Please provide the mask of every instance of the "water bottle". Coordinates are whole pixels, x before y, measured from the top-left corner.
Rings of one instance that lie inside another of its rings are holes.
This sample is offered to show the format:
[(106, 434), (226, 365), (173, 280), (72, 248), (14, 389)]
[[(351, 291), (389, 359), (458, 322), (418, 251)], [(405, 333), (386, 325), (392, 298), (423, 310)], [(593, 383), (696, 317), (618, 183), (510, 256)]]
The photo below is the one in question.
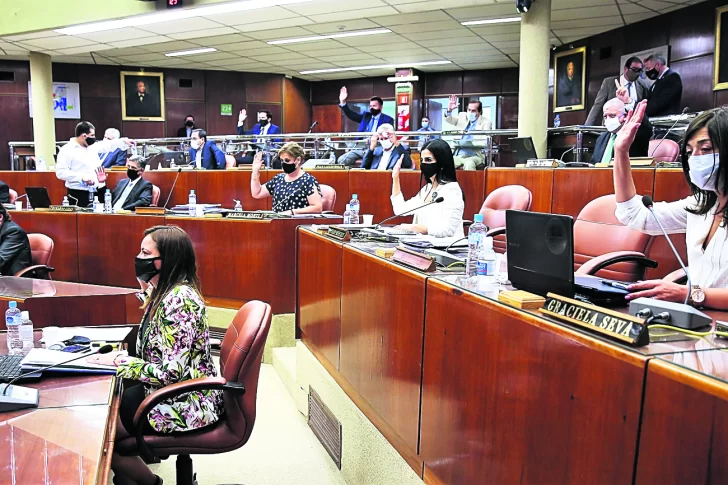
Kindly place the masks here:
[(92, 205), (93, 209), (93, 212), (98, 213), (103, 213), (103, 207), (100, 202), (97, 196), (96, 195), (93, 199)]
[(350, 202), (351, 224), (359, 224), (360, 205), (357, 194), (353, 194), (352, 199)]
[(468, 251), (466, 263), (466, 275), (469, 277), (473, 277), (477, 276), (477, 266), (480, 250), (487, 232), (487, 228), (483, 223), (484, 218), (482, 214), (475, 214), (474, 219), (475, 222), (470, 226), (468, 238)]
[(64, 196), (62, 203), (62, 206), (70, 206), (69, 201), (67, 196)]
[(240, 200), (235, 200), (234, 211), (237, 212), (243, 212), (243, 208)]
[(191, 190), (189, 196), (188, 200), (188, 204), (189, 208), (188, 208), (190, 217), (191, 216), (195, 216), (196, 213), (197, 197), (194, 190)]
[(30, 201), (30, 197), (27, 197), (26, 195), (26, 206), (29, 211), (33, 209)]
[(10, 355), (16, 355), (22, 353), (23, 346), (23, 342), (20, 335), (21, 317), (21, 312), (17, 307), (17, 301), (10, 301), (8, 310), (6, 312), (7, 344)]
[(89, 189), (89, 204), (94, 210), (95, 212), (96, 204), (95, 189), (91, 189), (90, 191)]
[(351, 213), (350, 206), (351, 205), (347, 204), (346, 209), (343, 216), (343, 224), (351, 224)]
[(495, 276), (495, 270), (496, 254), (493, 249), (493, 238), (491, 237), (483, 236), (477, 260), (477, 276)]
[(560, 114), (557, 114), (554, 119), (554, 128), (559, 128), (561, 124)]
[(109, 189), (107, 189), (105, 194), (104, 197), (104, 213), (112, 213), (112, 195)]
[(29, 311), (22, 311), (21, 316), (20, 335), (23, 345), (23, 352), (26, 353), (34, 347), (34, 343), (33, 324), (29, 317)]
[(336, 156), (334, 151), (332, 150), (331, 150), (329, 158), (330, 162), (331, 165), (336, 164)]

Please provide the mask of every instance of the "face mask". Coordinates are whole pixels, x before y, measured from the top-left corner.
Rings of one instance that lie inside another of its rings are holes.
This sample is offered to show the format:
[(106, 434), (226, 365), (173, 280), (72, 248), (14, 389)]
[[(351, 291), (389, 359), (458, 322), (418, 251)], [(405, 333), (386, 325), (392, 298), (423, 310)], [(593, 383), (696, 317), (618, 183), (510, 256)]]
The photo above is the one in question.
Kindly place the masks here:
[(91, 146), (92, 145), (96, 142), (96, 138), (94, 137), (87, 137), (86, 140), (87, 146)]
[(376, 116), (380, 114), (381, 112), (381, 110), (373, 108), (370, 108), (370, 112), (372, 116)]
[(185, 124), (186, 126), (191, 128), (192, 127), (194, 126), (194, 121), (190, 120), (188, 120)]
[(604, 121), (605, 126), (609, 132), (614, 133), (620, 129), (622, 125), (620, 121), (619, 117), (607, 117)]
[(133, 169), (127, 169), (127, 175), (130, 180), (135, 180), (140, 176), (138, 171)]
[(161, 257), (151, 258), (143, 258), (135, 257), (135, 271), (137, 279), (145, 283), (149, 283), (150, 280), (158, 274), (159, 274), (160, 270), (156, 268), (155, 263), (156, 260), (161, 260)]
[(422, 163), (420, 169), (425, 178), (429, 181), (432, 177), (438, 173), (437, 163)]
[(719, 162), (719, 154), (715, 154), (697, 155), (691, 156), (688, 161), (689, 165), (689, 174), (691, 182), (701, 190), (717, 192), (718, 181), (717, 178)]
[(389, 139), (382, 139), (384, 140), (380, 140), (380, 142), (385, 151), (387, 151), (392, 148), (393, 144)]
[(196, 139), (198, 140), (192, 140), (191, 143), (191, 147), (196, 150), (197, 150), (200, 148), (201, 144), (201, 139)]
[(658, 79), (659, 75), (659, 71), (658, 73), (657, 69), (654, 68), (645, 72), (646, 76), (651, 80), (655, 80)]
[(266, 119), (262, 119), (258, 120), (258, 122), (261, 127), (265, 127), (268, 123), (268, 120)]
[(630, 82), (632, 82), (636, 81), (639, 77), (639, 73), (636, 73), (631, 70), (627, 70), (626, 74), (625, 75), (626, 79)]
[(295, 163), (283, 163), (282, 161), (281, 165), (283, 170), (286, 174), (290, 174), (296, 171), (296, 167), (297, 168)]
[(468, 119), (471, 123), (472, 122), (476, 121), (477, 117), (477, 113), (471, 112), (469, 113), (468, 114)]
[(429, 126), (429, 122), (423, 122), (422, 124), (422, 128), (428, 128)]

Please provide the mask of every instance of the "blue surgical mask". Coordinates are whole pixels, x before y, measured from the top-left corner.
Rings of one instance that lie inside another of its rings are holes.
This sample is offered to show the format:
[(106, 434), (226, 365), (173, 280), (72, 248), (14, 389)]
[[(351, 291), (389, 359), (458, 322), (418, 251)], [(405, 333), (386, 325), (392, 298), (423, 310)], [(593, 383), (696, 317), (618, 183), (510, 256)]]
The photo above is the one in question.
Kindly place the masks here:
[(422, 128), (428, 128), (429, 126), (429, 122), (422, 122)]
[(702, 190), (708, 191), (717, 192), (718, 182), (719, 153), (700, 155), (694, 155), (689, 158), (689, 174), (691, 182), (696, 186)]
[(469, 112), (468, 115), (468, 119), (471, 123), (472, 122), (476, 121), (477, 117), (477, 114), (474, 112)]

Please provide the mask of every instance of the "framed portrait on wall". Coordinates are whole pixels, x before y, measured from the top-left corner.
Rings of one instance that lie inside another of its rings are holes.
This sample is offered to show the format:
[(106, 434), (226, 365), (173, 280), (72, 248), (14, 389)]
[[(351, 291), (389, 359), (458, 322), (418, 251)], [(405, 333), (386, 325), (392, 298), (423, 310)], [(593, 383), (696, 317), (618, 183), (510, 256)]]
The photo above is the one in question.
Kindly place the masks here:
[(554, 55), (554, 107), (553, 112), (556, 113), (581, 110), (585, 109), (585, 84), (586, 47), (582, 47), (557, 53)]
[(163, 73), (155, 72), (141, 72), (121, 71), (122, 121), (165, 121), (164, 86)]
[(716, 40), (714, 58), (714, 90), (721, 90), (728, 89), (728, 35), (723, 39), (722, 34), (723, 30), (728, 34), (728, 6), (724, 6), (716, 9), (716, 15), (715, 38)]

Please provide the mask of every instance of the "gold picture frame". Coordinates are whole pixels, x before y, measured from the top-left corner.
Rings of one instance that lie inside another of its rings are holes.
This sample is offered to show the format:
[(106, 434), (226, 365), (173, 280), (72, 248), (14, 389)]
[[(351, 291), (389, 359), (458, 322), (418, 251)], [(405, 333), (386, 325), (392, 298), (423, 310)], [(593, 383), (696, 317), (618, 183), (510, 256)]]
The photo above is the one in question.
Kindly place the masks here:
[(164, 74), (160, 72), (132, 71), (121, 71), (121, 87), (122, 121), (165, 121)]
[[(586, 62), (586, 46), (573, 49), (554, 54), (554, 69), (553, 112), (558, 113), (572, 111), (585, 110)], [(569, 72), (569, 65), (573, 65)]]
[[(715, 36), (714, 71), (714, 91), (728, 89), (728, 37), (725, 44), (721, 50), (722, 41), (721, 34), (721, 27), (724, 20), (727, 24), (728, 30), (728, 6), (724, 6), (716, 9)], [(724, 66), (721, 66), (721, 51), (723, 51), (726, 57), (723, 61)]]

